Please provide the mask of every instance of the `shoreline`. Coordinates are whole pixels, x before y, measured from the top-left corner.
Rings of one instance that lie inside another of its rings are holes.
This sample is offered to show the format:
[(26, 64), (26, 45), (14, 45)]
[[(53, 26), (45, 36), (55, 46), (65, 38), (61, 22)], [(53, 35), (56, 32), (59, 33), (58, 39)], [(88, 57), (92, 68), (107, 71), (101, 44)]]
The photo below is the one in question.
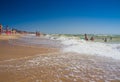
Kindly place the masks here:
[(44, 46), (38, 47), (26, 45), (18, 45), (14, 44), (16, 45), (12, 44), (9, 44), (9, 40), (12, 39), (18, 39), (18, 38), (22, 36), (20, 35), (8, 36), (4, 35), (6, 36), (0, 36), (0, 61), (6, 60), (9, 59), (19, 58), (28, 56), (32, 56), (38, 54), (46, 54), (50, 53), (59, 52), (59, 50), (54, 48), (49, 48)]
[(25, 35), (20, 34), (10, 35), (3, 34), (5, 35), (0, 35), (0, 40), (6, 40), (13, 39), (17, 39)]
[(8, 39), (6, 39), (0, 40), (0, 82), (43, 82), (60, 82), (58, 81), (65, 82), (87, 82), (91, 81), (96, 82), (102, 82), (106, 81), (111, 82), (119, 82), (120, 80), (120, 76), (119, 72), (120, 64), (119, 66), (120, 61), (110, 59), (110, 58), (101, 57), (97, 56), (80, 54), (76, 53), (64, 53), (59, 51), (59, 49), (50, 47), (43, 46), (39, 47), (36, 47), (36, 45), (32, 46), (26, 45), (23, 44), (23, 46), (19, 44), (20, 45), (14, 45), (14, 41), (13, 44), (9, 43), (10, 39), (9, 37)]

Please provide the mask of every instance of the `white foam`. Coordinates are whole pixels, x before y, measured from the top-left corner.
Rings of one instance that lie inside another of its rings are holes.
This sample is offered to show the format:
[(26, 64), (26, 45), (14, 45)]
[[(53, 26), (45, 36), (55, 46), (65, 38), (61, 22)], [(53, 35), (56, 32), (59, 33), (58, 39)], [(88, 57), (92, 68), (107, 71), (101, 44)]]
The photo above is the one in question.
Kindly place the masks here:
[(64, 36), (64, 38), (60, 39), (62, 38), (58, 39), (62, 41), (60, 42), (65, 45), (66, 45), (63, 49), (64, 52), (74, 52), (82, 54), (86, 54), (95, 55), (109, 57), (116, 59), (120, 59), (120, 44), (111, 44), (96, 42), (91, 42), (87, 41), (89, 42), (82, 40), (72, 39), (68, 39), (67, 37), (67, 40)]
[[(63, 52), (74, 52), (82, 54), (95, 55), (109, 57), (116, 59), (120, 59), (120, 44), (111, 44), (96, 42), (92, 42), (83, 40), (77, 39), (73, 37), (60, 36), (46, 35), (45, 38), (47, 38), (42, 40), (38, 39), (37, 39), (37, 37), (34, 36), (36, 35), (28, 35), (30, 36), (25, 36), (28, 38), (23, 40), (28, 40), (26, 41), (31, 43), (38, 44), (50, 44), (57, 45), (60, 43), (53, 41), (55, 40), (59, 40), (61, 42), (60, 46), (61, 44), (65, 46), (63, 48), (62, 46)], [(39, 38), (41, 37), (38, 37)], [(50, 39), (52, 40), (49, 40)]]

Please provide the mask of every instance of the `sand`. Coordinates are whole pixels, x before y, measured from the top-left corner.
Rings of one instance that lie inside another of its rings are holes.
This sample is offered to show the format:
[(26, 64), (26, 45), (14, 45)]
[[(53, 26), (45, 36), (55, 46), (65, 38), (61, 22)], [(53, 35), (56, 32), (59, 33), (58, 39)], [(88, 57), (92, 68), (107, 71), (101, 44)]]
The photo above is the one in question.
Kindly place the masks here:
[(19, 35), (21, 34), (17, 35), (19, 34), (15, 35), (4, 35), (0, 36), (0, 61), (5, 60), (17, 58), (25, 57), (34, 55), (39, 54), (47, 53), (56, 52), (57, 49), (55, 49), (44, 47), (43, 46), (38, 48), (37, 47), (25, 46), (21, 45), (23, 46), (19, 45), (13, 45), (8, 43), (10, 39), (17, 39), (22, 36), (24, 35)]
[[(11, 36), (5, 35), (0, 35), (0, 64), (1, 62), (0, 66), (2, 63), (3, 65), (5, 61), (6, 62), (11, 63), (9, 62), (14, 60), (15, 61), (23, 59), (29, 58), (38, 54), (44, 55), (46, 54), (58, 52), (58, 50), (56, 49), (44, 47), (43, 46), (38, 48), (39, 47), (24, 46), (19, 45), (15, 45), (9, 44), (9, 40), (12, 39), (17, 39), (22, 35), (9, 35)], [(0, 72), (0, 82), (17, 82), (11, 78), (11, 74), (12, 74), (11, 72), (7, 72), (3, 73)], [(16, 78), (20, 78), (18, 77), (13, 77)], [(0, 71), (2, 70), (0, 67)], [(21, 82), (22, 78), (21, 80), (18, 82)], [(10, 77), (11, 81), (9, 79)]]
[(1, 39), (0, 42), (0, 82), (120, 82), (120, 64), (119, 66), (120, 61), (109, 59), (111, 58), (106, 58), (93, 56), (73, 53), (67, 53), (59, 52), (59, 50), (54, 48), (42, 47), (44, 46), (37, 48), (39, 47), (31, 47), (27, 46), (15, 45), (9, 44), (9, 39), (11, 39), (12, 38), (9, 38), (5, 39)]
[(45, 48), (41, 47), (43, 48), (38, 48), (26, 46), (12, 45), (11, 46), (8, 42), (8, 40), (0, 40), (0, 61), (5, 60), (7, 60), (17, 58), (25, 57), (39, 54), (48, 53), (56, 52), (56, 50), (51, 48), (52, 49), (48, 48)]
[(12, 35), (7, 35), (3, 34), (5, 35), (0, 35), (0, 40), (6, 40), (13, 39), (17, 39), (22, 36), (24, 36), (20, 34)]

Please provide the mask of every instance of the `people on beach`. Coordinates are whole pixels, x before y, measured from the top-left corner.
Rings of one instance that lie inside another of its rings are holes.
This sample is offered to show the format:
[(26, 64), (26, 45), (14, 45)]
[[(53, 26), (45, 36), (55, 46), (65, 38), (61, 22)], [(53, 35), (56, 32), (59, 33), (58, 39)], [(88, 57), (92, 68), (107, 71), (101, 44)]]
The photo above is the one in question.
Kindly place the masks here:
[(40, 32), (36, 32), (36, 36), (40, 36)]
[(86, 33), (85, 36), (85, 40), (88, 41), (88, 38)]
[(6, 34), (9, 35), (11, 34), (11, 30), (9, 30), (8, 24), (6, 27)]
[(2, 24), (0, 24), (0, 36), (2, 33)]
[(107, 42), (107, 38), (106, 39), (105, 37), (104, 42)]
[(12, 29), (12, 33), (13, 35), (16, 34), (16, 30), (14, 29)]

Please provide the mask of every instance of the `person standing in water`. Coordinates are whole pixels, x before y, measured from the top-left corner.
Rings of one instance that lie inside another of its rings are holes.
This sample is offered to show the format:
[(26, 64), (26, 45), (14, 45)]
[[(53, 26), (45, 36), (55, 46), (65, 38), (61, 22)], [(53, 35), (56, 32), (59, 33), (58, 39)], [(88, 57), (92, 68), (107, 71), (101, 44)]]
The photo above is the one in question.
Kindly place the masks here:
[(107, 38), (105, 38), (104, 42), (107, 42)]
[(93, 36), (89, 39), (92, 41), (94, 41), (94, 37)]
[(88, 41), (88, 38), (86, 33), (85, 36), (85, 40)]
[(40, 36), (40, 32), (36, 32), (36, 36)]

